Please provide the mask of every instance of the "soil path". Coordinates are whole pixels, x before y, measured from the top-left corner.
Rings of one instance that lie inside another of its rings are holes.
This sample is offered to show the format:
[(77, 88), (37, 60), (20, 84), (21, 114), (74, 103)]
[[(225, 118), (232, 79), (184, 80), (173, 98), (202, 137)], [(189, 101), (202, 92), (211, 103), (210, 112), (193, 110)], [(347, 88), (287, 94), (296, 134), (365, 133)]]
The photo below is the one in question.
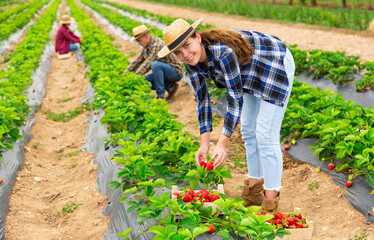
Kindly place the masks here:
[[(51, 59), (51, 69), (46, 84), (46, 93), (43, 100), (42, 105), (36, 115), (35, 124), (32, 129), (33, 137), (29, 144), (25, 147), (25, 166), (19, 173), (10, 198), (10, 204), (5, 226), (5, 238), (11, 240), (25, 239), (29, 240), (52, 239), (101, 239), (109, 224), (109, 217), (100, 217), (100, 213), (105, 206), (107, 197), (100, 194), (96, 189), (96, 176), (97, 166), (91, 164), (93, 156), (80, 149), (84, 144), (82, 140), (87, 134), (86, 130), (88, 123), (87, 119), (89, 115), (88, 110), (68, 122), (57, 122), (47, 119), (43, 112), (49, 110), (56, 113), (62, 113), (74, 109), (80, 105), (79, 101), (83, 99), (90, 80), (84, 77), (85, 70), (83, 62), (76, 62), (74, 57), (58, 61), (56, 53)], [(63, 210), (64, 207), (70, 207), (71, 211), (75, 205), (79, 207), (70, 214), (69, 209)], [(64, 13), (65, 6), (59, 12)]]
[[(330, 175), (324, 172), (316, 173), (315, 167), (308, 164), (297, 163), (284, 154), (284, 168), (282, 182), (283, 187), (281, 191), (280, 212), (290, 212), (299, 207), (308, 220), (313, 221), (314, 228), (313, 239), (319, 240), (324, 239), (344, 240), (353, 239), (366, 233), (369, 239), (374, 239), (373, 225), (366, 225), (364, 216), (353, 208), (343, 196), (345, 190), (335, 184)], [(202, 12), (184, 8), (166, 6), (146, 2), (122, 0), (121, 1), (111, 0), (126, 5), (146, 10), (150, 12), (176, 17), (183, 17), (197, 20), (202, 16), (206, 19), (206, 23), (214, 24), (220, 27), (227, 27), (240, 28), (240, 26), (259, 26), (254, 29), (273, 29), (269, 32), (277, 35), (284, 34), (283, 38), (294, 36), (288, 43), (296, 43), (307, 49), (314, 49), (318, 47), (325, 50), (336, 51), (340, 43), (353, 39), (359, 39), (367, 44), (373, 44), (374, 38), (368, 37), (366, 33), (347, 33), (347, 31), (334, 30), (332, 33), (312, 26), (296, 26), (276, 24), (268, 21), (256, 21), (234, 16)], [(225, 193), (231, 197), (240, 197), (242, 186), (247, 170), (238, 166), (246, 162), (245, 157), (245, 151), (239, 130), (240, 124), (230, 140), (228, 150), (229, 165), (235, 168), (231, 171), (233, 179), (225, 179)], [(196, 112), (196, 106), (193, 94), (186, 84), (182, 84), (175, 97), (169, 100), (170, 112), (179, 116), (176, 120), (186, 124), (185, 130), (195, 137), (199, 135)], [(374, 47), (372, 55), (367, 55), (366, 48), (354, 47), (359, 45), (348, 45), (346, 51), (350, 54), (373, 60)], [(216, 119), (221, 121), (214, 129), (211, 135), (210, 151), (213, 151), (223, 125), (222, 119)], [(312, 31), (323, 33), (332, 38), (327, 42), (331, 44), (324, 44), (325, 40), (321, 34), (313, 33), (316, 38), (311, 44), (307, 44), (305, 34)], [(123, 41), (124, 46), (132, 43)], [(304, 29), (306, 33), (301, 33)]]
[(336, 29), (329, 30), (314, 26), (302, 24), (282, 24), (267, 20), (263, 20), (249, 19), (244, 17), (214, 13), (210, 13), (191, 8), (166, 6), (161, 4), (148, 2), (124, 0), (108, 0), (110, 1), (146, 10), (152, 13), (195, 20), (204, 18), (204, 23), (212, 24), (219, 28), (232, 29), (247, 29), (272, 34), (278, 37), (287, 44), (297, 44), (300, 49), (307, 50), (321, 49), (328, 51), (344, 51), (349, 55), (360, 56), (362, 61), (374, 61), (374, 33), (366, 32), (360, 32), (348, 30)]

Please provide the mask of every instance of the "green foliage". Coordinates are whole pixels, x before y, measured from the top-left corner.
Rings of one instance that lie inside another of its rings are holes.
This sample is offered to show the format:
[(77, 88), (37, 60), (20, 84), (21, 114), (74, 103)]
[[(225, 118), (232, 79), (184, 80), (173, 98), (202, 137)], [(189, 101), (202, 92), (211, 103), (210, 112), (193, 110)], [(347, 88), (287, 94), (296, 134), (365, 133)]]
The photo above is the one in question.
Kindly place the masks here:
[(34, 149), (38, 148), (39, 144), (40, 146), (40, 142), (36, 142), (32, 144), (33, 148), (36, 148)]
[(78, 155), (82, 150), (83, 149), (79, 149), (77, 150), (66, 154), (65, 157), (70, 157)]
[(314, 190), (319, 188), (319, 184), (316, 180), (315, 182), (313, 182), (309, 184), (308, 185), (308, 190), (310, 191), (314, 191)]
[[(196, 169), (194, 168), (189, 171), (185, 176), (184, 179), (185, 181), (189, 181), (192, 189), (196, 189), (197, 185), (199, 185), (201, 189), (211, 190), (214, 187), (218, 188), (218, 184), (222, 184), (224, 183), (223, 178), (230, 178), (231, 180), (232, 176), (231, 174), (227, 169), (227, 165), (223, 165), (223, 166), (217, 168), (210, 171), (207, 171), (205, 167), (201, 166)], [(193, 162), (194, 158), (190, 160)], [(208, 157), (208, 161), (210, 160)]]
[[(19, 132), (18, 127), (25, 125), (29, 112), (31, 109), (27, 104), (28, 98), (24, 95), (25, 91), (32, 82), (31, 76), (33, 71), (39, 66), (40, 57), (47, 41), (49, 41), (49, 32), (55, 20), (58, 6), (61, 0), (59, 0), (52, 3), (50, 7), (45, 12), (30, 29), (26, 34), (25, 38), (8, 57), (12, 60), (9, 64), (8, 68), (0, 70), (0, 97), (1, 95), (0, 104), (0, 164), (2, 161), (2, 151), (12, 149), (12, 144), (19, 140), (23, 139)], [(2, 34), (8, 30), (0, 26)], [(34, 1), (35, 7), (39, 5), (39, 0), (37, 5)], [(46, 1), (40, 3), (46, 3)]]
[[(167, 15), (154, 14), (145, 10), (139, 9), (124, 5), (115, 3), (113, 2), (102, 0), (94, 0), (94, 2), (100, 3), (104, 3), (127, 12), (138, 15), (148, 19), (162, 23), (166, 25), (169, 25), (178, 18), (174, 17), (166, 16)], [(209, 28), (211, 28), (214, 26), (207, 24), (202, 24), (198, 29), (205, 30)], [(188, 19), (184, 19), (191, 24), (195, 21)], [(161, 40), (162, 38), (162, 33), (161, 35)], [(128, 56), (131, 57), (131, 56), (132, 55)]]
[(65, 204), (62, 209), (62, 212), (65, 213), (71, 213), (78, 209), (79, 206), (84, 204), (81, 203), (71, 202), (70, 202), (66, 204)]
[(341, 163), (336, 167), (337, 172), (349, 168), (356, 170), (354, 176), (365, 174), (369, 184), (374, 188), (374, 182), (372, 178), (374, 168), (373, 164), (374, 154), (373, 148), (374, 138), (374, 124), (373, 120), (374, 112), (374, 108), (372, 107), (365, 109), (358, 105), (354, 105), (353, 101), (345, 101), (344, 97), (328, 90), (316, 89), (306, 84), (295, 81), (293, 88), (293, 93), (288, 106), (283, 123), (281, 132), (282, 140), (286, 137), (289, 139), (307, 138), (314, 138), (319, 139), (316, 144), (309, 146), (314, 149), (314, 155), (322, 159), (342, 159)]
[(45, 5), (49, 2), (45, 0), (43, 1), (34, 1), (30, 3), (11, 9), (0, 15), (0, 41), (6, 40), (11, 34), (20, 29), (30, 22), (30, 20), (34, 18), (35, 14)]
[(72, 110), (67, 111), (69, 112), (63, 113), (54, 113), (49, 110), (43, 112), (41, 113), (47, 115), (47, 119), (50, 119), (54, 121), (58, 121), (67, 122), (83, 113), (87, 108), (88, 110), (88, 103), (86, 102), (84, 103)]
[(294, 6), (269, 4), (253, 3), (246, 1), (236, 1), (224, 0), (220, 1), (212, 0), (146, 0), (148, 1), (195, 8), (204, 10), (210, 12), (217, 12), (234, 15), (238, 15), (250, 18), (261, 19), (272, 19), (284, 22), (298, 22), (308, 24), (318, 25), (322, 27), (333, 28), (344, 28), (358, 30), (366, 30), (374, 16), (374, 12), (354, 9), (326, 9), (318, 7)]

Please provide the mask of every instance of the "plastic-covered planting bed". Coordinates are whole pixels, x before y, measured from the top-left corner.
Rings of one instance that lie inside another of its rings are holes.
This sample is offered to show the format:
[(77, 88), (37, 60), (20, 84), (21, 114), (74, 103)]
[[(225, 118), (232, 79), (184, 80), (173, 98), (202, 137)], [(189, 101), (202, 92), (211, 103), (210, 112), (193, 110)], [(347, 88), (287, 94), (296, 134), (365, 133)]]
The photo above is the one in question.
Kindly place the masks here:
[[(343, 173), (329, 170), (328, 167), (329, 162), (321, 162), (317, 156), (313, 156), (313, 149), (307, 147), (316, 143), (316, 139), (312, 139), (301, 139), (297, 140), (297, 144), (292, 146), (286, 153), (295, 160), (301, 162), (306, 162), (316, 167), (320, 166), (322, 170), (330, 174), (336, 183), (347, 190), (345, 196), (350, 203), (354, 207), (364, 215), (366, 219), (366, 223), (374, 223), (374, 217), (372, 213), (372, 209), (374, 205), (374, 196), (371, 195), (372, 187), (367, 182), (365, 176), (362, 175), (354, 178), (352, 182), (352, 186), (348, 188), (345, 186), (348, 179), (348, 175)], [(339, 94), (344, 96), (347, 101), (355, 101), (355, 104), (361, 105), (362, 107), (367, 108), (374, 106), (374, 98), (373, 89), (365, 92), (356, 92), (354, 82), (343, 87), (335, 84), (330, 79), (314, 79), (308, 74), (303, 73), (297, 76), (297, 81), (305, 82), (314, 87), (319, 87), (325, 90), (328, 89)], [(216, 104), (212, 106), (213, 111), (222, 116), (225, 114), (227, 103), (226, 98), (218, 99)], [(356, 79), (362, 78), (363, 73), (355, 74)], [(336, 160), (334, 165), (338, 165), (338, 161)]]
[[(16, 142), (11, 150), (4, 151), (3, 156), (3, 162), (0, 168), (0, 175), (4, 181), (0, 187), (0, 239), (5, 239), (5, 220), (9, 205), (9, 198), (16, 180), (17, 174), (23, 167), (25, 155), (24, 150), (24, 146), (29, 142), (32, 137), (31, 127), (35, 122), (35, 113), (41, 104), (45, 91), (45, 83), (47, 78), (47, 74), (51, 71), (50, 67), (51, 59), (54, 51), (54, 47), (50, 41), (46, 46), (41, 57), (41, 62), (38, 68), (33, 72), (32, 76), (33, 82), (26, 91), (28, 95), (29, 100), (27, 104), (31, 107), (26, 125), (20, 128), (20, 134), (23, 136), (24, 140)], [(56, 33), (58, 26), (57, 22), (55, 22), (49, 34), (50, 38)], [(52, 1), (48, 6), (54, 2)]]

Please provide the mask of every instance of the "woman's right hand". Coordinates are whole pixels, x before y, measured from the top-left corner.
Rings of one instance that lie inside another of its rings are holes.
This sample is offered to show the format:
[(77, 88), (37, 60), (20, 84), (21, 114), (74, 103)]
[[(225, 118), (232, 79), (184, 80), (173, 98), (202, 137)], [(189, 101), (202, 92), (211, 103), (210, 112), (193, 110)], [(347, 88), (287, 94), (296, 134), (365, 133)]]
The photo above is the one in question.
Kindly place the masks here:
[(209, 149), (209, 145), (201, 145), (197, 152), (195, 153), (196, 165), (199, 166), (200, 166), (200, 162), (202, 161), (207, 162), (207, 156)]

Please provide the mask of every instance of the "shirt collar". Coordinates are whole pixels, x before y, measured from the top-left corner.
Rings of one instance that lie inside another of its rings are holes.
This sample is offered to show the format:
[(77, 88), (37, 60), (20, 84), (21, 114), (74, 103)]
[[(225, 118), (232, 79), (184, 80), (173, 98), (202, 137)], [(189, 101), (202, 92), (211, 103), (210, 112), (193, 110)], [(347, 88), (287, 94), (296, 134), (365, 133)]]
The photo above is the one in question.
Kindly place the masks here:
[(150, 40), (147, 46), (145, 47), (149, 50), (151, 47), (151, 45), (152, 47), (155, 41), (155, 37), (151, 35), (150, 38)]
[(199, 71), (206, 72), (209, 70), (207, 69), (214, 69), (215, 64), (214, 63), (214, 57), (210, 48), (210, 45), (204, 42), (203, 43), (203, 44), (207, 58), (207, 61), (208, 65), (207, 67), (204, 63), (200, 63), (200, 61), (196, 66), (196, 67)]

